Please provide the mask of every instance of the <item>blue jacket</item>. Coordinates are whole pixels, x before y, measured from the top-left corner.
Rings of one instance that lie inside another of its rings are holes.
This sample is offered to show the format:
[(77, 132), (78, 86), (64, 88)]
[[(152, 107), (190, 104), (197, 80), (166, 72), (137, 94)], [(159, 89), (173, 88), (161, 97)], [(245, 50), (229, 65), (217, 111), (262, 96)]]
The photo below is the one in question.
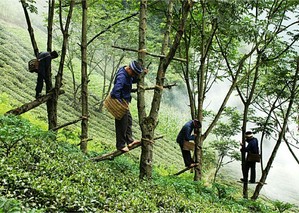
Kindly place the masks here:
[(131, 102), (131, 96), (132, 84), (137, 82), (137, 77), (133, 77), (128, 74), (125, 69), (125, 67), (121, 67), (118, 71), (115, 78), (114, 82), (114, 86), (110, 94), (112, 98), (115, 98), (122, 102), (122, 99), (126, 100), (128, 103)]
[(253, 137), (245, 140), (249, 143), (248, 144), (245, 148), (245, 152), (249, 152), (254, 154), (258, 154), (259, 153), (258, 140), (255, 138)]
[(183, 145), (184, 141), (194, 140), (196, 136), (192, 135), (193, 128), (194, 130), (194, 124), (192, 119), (191, 121), (187, 122), (182, 128), (179, 133), (176, 140), (179, 144)]

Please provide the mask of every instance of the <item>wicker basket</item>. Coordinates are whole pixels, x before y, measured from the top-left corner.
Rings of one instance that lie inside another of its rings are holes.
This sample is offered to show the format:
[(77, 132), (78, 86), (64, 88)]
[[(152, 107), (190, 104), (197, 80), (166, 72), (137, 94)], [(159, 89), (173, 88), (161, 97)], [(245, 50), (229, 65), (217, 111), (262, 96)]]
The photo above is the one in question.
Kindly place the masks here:
[(195, 147), (195, 144), (193, 142), (185, 141), (184, 140), (183, 149), (183, 150), (192, 151), (194, 151)]
[(33, 59), (29, 61), (28, 64), (28, 68), (29, 72), (33, 73), (34, 72), (38, 73), (36, 72), (38, 72), (39, 60), (37, 59)]
[(109, 96), (108, 95), (104, 102), (104, 105), (107, 109), (115, 118), (115, 119), (120, 120), (129, 109), (129, 108), (128, 104), (124, 101), (124, 103), (120, 103), (117, 99), (111, 98), (110, 94)]

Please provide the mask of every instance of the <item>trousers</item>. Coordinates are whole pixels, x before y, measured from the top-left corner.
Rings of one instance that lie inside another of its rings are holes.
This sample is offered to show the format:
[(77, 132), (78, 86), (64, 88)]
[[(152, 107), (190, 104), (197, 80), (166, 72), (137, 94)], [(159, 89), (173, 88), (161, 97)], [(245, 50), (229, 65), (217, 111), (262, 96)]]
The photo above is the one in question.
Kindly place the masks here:
[(118, 150), (123, 148), (127, 145), (133, 142), (132, 135), (132, 117), (130, 111), (128, 110), (123, 117), (119, 120), (115, 119), (115, 123), (116, 139), (116, 147)]
[(248, 177), (249, 171), (250, 169), (250, 182), (255, 183), (256, 181), (256, 162), (253, 162), (245, 161), (242, 171), (243, 173), (243, 177), (244, 181), (248, 181)]
[(191, 156), (191, 152), (188, 150), (184, 150), (183, 147), (183, 143), (179, 143), (181, 150), (184, 161), (185, 166), (188, 167), (193, 163), (194, 163), (194, 161)]

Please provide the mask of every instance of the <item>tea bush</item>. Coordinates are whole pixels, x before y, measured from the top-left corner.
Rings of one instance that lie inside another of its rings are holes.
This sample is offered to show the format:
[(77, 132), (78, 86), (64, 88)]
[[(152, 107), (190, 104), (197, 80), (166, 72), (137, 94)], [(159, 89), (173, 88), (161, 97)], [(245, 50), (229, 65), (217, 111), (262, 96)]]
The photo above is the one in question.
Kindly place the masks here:
[[(17, 116), (0, 116), (0, 128), (1, 136), (0, 153), (1, 157), (0, 168), (0, 212), (120, 212), (252, 212), (275, 212), (272, 205), (244, 200), (237, 196), (232, 186), (219, 184), (212, 186), (208, 186), (203, 182), (194, 182), (188, 173), (181, 177), (170, 175), (158, 168), (153, 179), (147, 181), (139, 180), (138, 176), (139, 172), (138, 163), (129, 154), (116, 158), (112, 161), (96, 162), (88, 160), (92, 157), (99, 154), (95, 152), (84, 155), (75, 144), (71, 144), (63, 140), (57, 141), (54, 133), (45, 131), (35, 126), (31, 125), (29, 121)], [(7, 152), (7, 144), (12, 144), (11, 149)], [(65, 138), (71, 138), (70, 133), (66, 132)]]

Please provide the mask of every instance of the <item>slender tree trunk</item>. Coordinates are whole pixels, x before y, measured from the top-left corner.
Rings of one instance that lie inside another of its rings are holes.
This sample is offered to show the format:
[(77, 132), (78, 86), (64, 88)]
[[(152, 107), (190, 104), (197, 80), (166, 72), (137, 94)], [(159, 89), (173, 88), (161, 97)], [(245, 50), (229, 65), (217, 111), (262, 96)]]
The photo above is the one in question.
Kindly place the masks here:
[(87, 36), (86, 38), (87, 30), (87, 0), (83, 0), (82, 3), (82, 31), (81, 40), (82, 38), (81, 45), (81, 86), (82, 112), (82, 118), (83, 118), (81, 122), (81, 139), (80, 148), (83, 153), (87, 152), (88, 129), (88, 90), (87, 83), (88, 85), (87, 66), (87, 58), (86, 54), (87, 48)]
[(55, 86), (53, 90), (54, 94), (53, 95), (53, 121), (53, 126), (56, 127), (57, 125), (57, 116), (58, 96), (58, 92), (62, 85), (63, 73), (65, 58), (67, 50), (67, 46), (69, 33), (69, 28), (71, 20), (73, 9), (75, 4), (75, 0), (71, 0), (69, 6), (68, 17), (67, 15), (65, 26), (63, 26), (62, 9), (62, 2), (63, 1), (59, 0), (59, 19), (60, 27), (63, 37), (63, 39), (61, 51), (61, 55), (59, 67), (57, 75), (55, 77)]
[[(48, 31), (47, 50), (49, 52), (53, 51), (52, 50), (52, 46), (53, 34), (52, 35), (53, 24), (55, 0), (49, 0), (48, 3), (48, 27), (47, 25)], [(56, 121), (54, 107), (55, 102), (54, 102), (52, 98), (47, 101), (48, 129), (52, 129), (56, 127), (57, 122)], [(45, 91), (48, 93), (53, 88), (52, 81), (52, 66), (50, 66), (47, 74), (48, 76), (49, 82), (49, 86), (48, 84), (49, 91)]]
[(27, 9), (27, 4), (25, 0), (21, 0), (21, 2), (25, 16), (26, 22), (27, 22), (28, 30), (30, 37), (32, 45), (34, 52), (34, 54), (37, 58), (39, 51), (36, 41), (34, 34), (34, 31), (32, 27), (29, 15)]
[(82, 29), (81, 56), (81, 84), (82, 88), (81, 89), (82, 109), (82, 119), (83, 117), (81, 124), (81, 139), (80, 148), (83, 153), (87, 152), (88, 129), (88, 85), (87, 64), (87, 6), (87, 0), (82, 0)]
[(263, 186), (263, 183), (265, 183), (269, 172), (271, 168), (278, 150), (283, 139), (285, 135), (286, 129), (291, 112), (293, 104), (295, 100), (298, 82), (299, 68), (299, 56), (297, 59), (297, 68), (295, 73), (291, 91), (290, 99), (286, 113), (284, 119), (282, 127), (277, 141), (272, 153), (266, 166), (262, 173), (262, 176), (257, 186), (251, 199), (256, 200), (258, 197), (261, 190)]
[[(140, 162), (140, 176), (139, 174), (140, 179), (147, 178), (152, 178), (152, 172), (153, 150), (153, 138), (154, 132), (152, 127), (151, 129), (151, 124), (145, 125), (146, 122), (143, 120), (146, 116), (145, 109), (145, 99), (144, 94), (145, 96), (144, 83), (144, 74), (139, 78), (139, 82), (137, 87), (137, 91), (138, 99), (137, 97), (138, 113), (139, 117), (140, 125), (142, 132), (141, 146), (142, 148)], [(138, 58), (141, 63), (145, 65), (146, 38), (147, 16), (146, 17), (147, 9), (147, 0), (140, 0), (139, 33), (139, 49)]]
[[(206, 39), (205, 34), (205, 18), (204, 20), (205, 14), (205, 5), (204, 1), (201, 1), (202, 9), (202, 21), (201, 26), (202, 24), (201, 45), (201, 50), (200, 67), (197, 73), (198, 98), (198, 109), (196, 119), (198, 119), (202, 125), (203, 122), (203, 106), (205, 90), (205, 51), (206, 53), (205, 42)], [(195, 148), (194, 152), (195, 162), (199, 165), (195, 168), (194, 181), (199, 181), (202, 177), (202, 155), (203, 155), (202, 151), (202, 147), (204, 139), (203, 140), (202, 133), (202, 128), (200, 128), (198, 134), (198, 135), (195, 139)]]
[[(140, 178), (145, 178), (143, 177), (151, 178), (152, 174), (153, 154), (153, 145), (152, 147), (154, 132), (157, 124), (159, 111), (163, 89), (165, 75), (167, 68), (174, 57), (176, 51), (180, 43), (183, 33), (185, 29), (185, 25), (192, 3), (191, 1), (184, 0), (182, 3), (182, 13), (181, 18), (179, 21), (179, 26), (173, 42), (170, 49), (165, 57), (161, 58), (158, 69), (156, 80), (156, 84), (150, 112), (149, 116), (146, 118), (144, 99), (140, 99), (138, 104), (139, 116), (139, 120), (142, 132), (142, 148), (140, 168)], [(170, 0), (167, 18), (166, 29), (162, 46), (162, 55), (166, 52), (166, 48), (169, 44), (169, 37), (170, 31), (172, 24), (172, 13), (173, 7), (172, 0)], [(139, 93), (142, 94), (142, 92)]]

